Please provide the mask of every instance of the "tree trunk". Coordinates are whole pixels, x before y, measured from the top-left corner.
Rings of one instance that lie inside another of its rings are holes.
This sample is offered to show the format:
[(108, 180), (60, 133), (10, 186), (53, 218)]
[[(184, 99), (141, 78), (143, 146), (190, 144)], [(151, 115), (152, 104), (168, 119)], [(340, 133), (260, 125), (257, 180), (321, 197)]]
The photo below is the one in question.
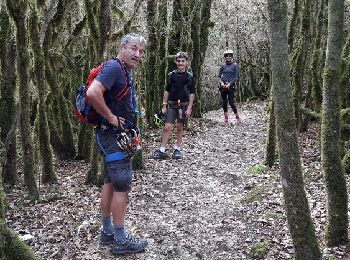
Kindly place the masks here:
[(303, 96), (304, 88), (305, 67), (307, 59), (308, 53), (309, 44), (310, 24), (310, 0), (304, 0), (301, 16), (300, 29), (300, 35), (298, 38), (298, 45), (294, 49), (290, 49), (292, 56), (292, 67), (291, 72), (292, 80), (293, 98), (294, 108), (297, 128), (299, 132), (301, 121), (301, 104)]
[(100, 17), (99, 21), (100, 35), (99, 39), (100, 43), (98, 53), (98, 57), (102, 58), (106, 58), (107, 56), (107, 47), (109, 43), (109, 38), (111, 26), (111, 19), (110, 15), (111, 9), (110, 4), (111, 6), (111, 0), (101, 0), (100, 7)]
[(0, 154), (0, 259), (12, 259), (35, 260), (35, 256), (27, 245), (13, 232), (8, 228), (5, 222), (5, 196), (4, 196), (1, 170), (2, 166), (3, 158)]
[(166, 66), (166, 60), (163, 58), (167, 55), (166, 51), (167, 31), (167, 17), (168, 13), (167, 0), (159, 0), (158, 9), (158, 19), (157, 23), (158, 33), (158, 53), (157, 62), (158, 66), (157, 79), (158, 84), (156, 96), (159, 97), (159, 105), (161, 108), (161, 99), (163, 95), (167, 79)]
[[(0, 13), (0, 49), (1, 73), (2, 77), (0, 83), (0, 122), (1, 128), (0, 137), (0, 141), (4, 142), (5, 139), (11, 126), (10, 124), (14, 119), (16, 107), (15, 95), (16, 87), (16, 74), (14, 73), (15, 69), (15, 57), (16, 55), (15, 44), (13, 40), (8, 41), (11, 33), (11, 29), (9, 17), (4, 7)], [(17, 166), (16, 135), (12, 135), (12, 139), (6, 157), (6, 162), (3, 166), (3, 172), (2, 176), (4, 182), (12, 186), (16, 184), (18, 179)]]
[(313, 109), (317, 112), (321, 112), (322, 94), (322, 77), (321, 72), (323, 71), (324, 63), (324, 51), (323, 44), (324, 40), (323, 39), (326, 34), (326, 27), (327, 27), (325, 15), (326, 4), (326, 0), (321, 0), (318, 7), (318, 12), (316, 16), (314, 27), (315, 35), (313, 45), (313, 52), (311, 66), (311, 70), (312, 70), (311, 74), (312, 80), (311, 79), (312, 89), (312, 99)]
[[(170, 55), (174, 55), (179, 51), (181, 50), (182, 42), (181, 34), (182, 28), (182, 22), (183, 18), (182, 15), (182, 4), (183, 0), (174, 0), (173, 3), (173, 9), (171, 25), (168, 41), (168, 54)], [(168, 73), (173, 70), (176, 69), (173, 58), (167, 60), (167, 73)]]
[(7, 0), (7, 6), (10, 13), (15, 22), (16, 28), (17, 61), (17, 69), (19, 85), (19, 93), (21, 116), (20, 123), (21, 139), (23, 155), (23, 164), (24, 180), (29, 192), (30, 197), (34, 200), (38, 199), (39, 195), (34, 174), (33, 143), (31, 133), (29, 113), (30, 109), (29, 92), (28, 67), (29, 59), (28, 54), (27, 35), (27, 31), (25, 27), (27, 5), (27, 1), (19, 0)]
[(157, 41), (157, 31), (158, 31), (156, 18), (157, 10), (157, 0), (147, 0), (147, 17), (148, 38), (149, 38), (147, 46), (147, 61), (146, 63), (147, 65), (145, 73), (146, 79), (146, 116), (146, 120), (148, 124), (153, 125), (153, 114), (158, 113), (161, 107), (161, 100), (163, 93), (159, 96), (157, 96), (158, 90), (156, 89), (161, 87), (157, 83), (157, 68), (159, 64), (156, 64), (156, 61), (159, 61), (157, 52), (158, 48)]
[(37, 87), (39, 95), (39, 126), (38, 131), (39, 147), (42, 165), (42, 183), (57, 183), (57, 177), (54, 171), (53, 162), (53, 154), (52, 149), (50, 143), (50, 138), (47, 118), (46, 95), (46, 83), (44, 74), (44, 68), (45, 64), (44, 57), (41, 47), (40, 42), (38, 27), (38, 20), (35, 8), (31, 11), (30, 22), (30, 34), (31, 40), (35, 63), (34, 64), (35, 67), (34, 70)]
[(276, 158), (276, 130), (275, 117), (274, 113), (275, 113), (273, 98), (271, 98), (270, 104), (269, 119), (269, 123), (267, 137), (268, 135), (266, 147), (265, 164), (270, 167), (274, 165)]
[(287, 6), (286, 1), (268, 0), (267, 2), (270, 19), (269, 23), (271, 39), (271, 58), (272, 80), (275, 109), (279, 156), (280, 160), (280, 169), (282, 180), (285, 208), (290, 231), (295, 251), (295, 258), (302, 260), (306, 259), (311, 260), (315, 259), (319, 260), (321, 255), (317, 240), (315, 235), (315, 231), (310, 212), (303, 182), (296, 127), (296, 123), (294, 119), (294, 110), (292, 100), (290, 81), (290, 73), (288, 63), (287, 21)]
[(344, 0), (328, 0), (328, 33), (326, 62), (323, 77), (323, 91), (322, 114), (321, 143), (321, 152), (322, 166), (324, 174), (328, 198), (328, 225), (326, 238), (328, 246), (335, 246), (348, 242), (348, 235), (347, 230), (348, 226), (347, 203), (348, 198), (347, 194), (345, 177), (341, 165), (340, 138), (340, 129), (339, 125), (340, 119), (340, 97), (339, 82), (341, 66), (341, 51), (343, 36), (344, 14)]

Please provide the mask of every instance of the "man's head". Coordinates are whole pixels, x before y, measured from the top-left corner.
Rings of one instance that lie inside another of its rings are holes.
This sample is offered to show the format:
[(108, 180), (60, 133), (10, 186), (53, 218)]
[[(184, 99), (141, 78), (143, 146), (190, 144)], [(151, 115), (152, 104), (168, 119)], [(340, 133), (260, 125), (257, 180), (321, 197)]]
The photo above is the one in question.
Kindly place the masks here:
[(233, 50), (227, 49), (229, 50), (224, 51), (224, 55), (225, 59), (227, 62), (231, 62), (233, 58)]
[(185, 52), (179, 51), (181, 52), (178, 52), (175, 56), (175, 60), (178, 71), (182, 72), (185, 71), (188, 63), (188, 58), (189, 60), (188, 54)]
[(129, 33), (122, 38), (120, 44), (119, 52), (118, 56), (127, 66), (130, 69), (134, 68), (140, 61), (144, 53), (145, 48), (146, 46), (146, 42), (145, 38), (141, 35), (136, 33)]

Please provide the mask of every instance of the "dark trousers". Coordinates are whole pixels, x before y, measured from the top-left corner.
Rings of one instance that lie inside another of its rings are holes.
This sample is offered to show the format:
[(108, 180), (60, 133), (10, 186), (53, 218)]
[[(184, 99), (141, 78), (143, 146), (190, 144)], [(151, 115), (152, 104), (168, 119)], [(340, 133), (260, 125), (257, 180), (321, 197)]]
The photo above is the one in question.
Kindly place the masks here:
[(228, 103), (229, 103), (234, 113), (237, 114), (237, 109), (234, 102), (234, 91), (230, 90), (228, 91), (220, 91), (222, 100), (223, 102), (222, 104), (224, 112), (227, 112), (228, 110)]

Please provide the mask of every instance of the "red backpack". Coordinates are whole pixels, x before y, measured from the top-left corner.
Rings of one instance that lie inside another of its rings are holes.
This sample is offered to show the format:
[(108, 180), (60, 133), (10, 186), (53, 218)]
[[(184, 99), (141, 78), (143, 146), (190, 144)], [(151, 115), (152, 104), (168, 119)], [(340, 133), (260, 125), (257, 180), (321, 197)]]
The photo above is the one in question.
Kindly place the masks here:
[[(86, 95), (87, 90), (104, 65), (104, 63), (102, 63), (91, 69), (88, 76), (85, 84), (81, 84), (78, 89), (76, 93), (74, 106), (73, 111), (78, 120), (88, 125), (95, 126), (100, 124), (103, 118), (94, 108), (90, 102), (89, 98)], [(126, 84), (125, 85), (120, 92), (116, 97), (118, 101), (126, 95), (128, 91), (129, 87), (128, 80), (126, 80)], [(121, 65), (126, 77), (128, 79), (126, 70), (123, 64), (117, 59), (116, 59)]]

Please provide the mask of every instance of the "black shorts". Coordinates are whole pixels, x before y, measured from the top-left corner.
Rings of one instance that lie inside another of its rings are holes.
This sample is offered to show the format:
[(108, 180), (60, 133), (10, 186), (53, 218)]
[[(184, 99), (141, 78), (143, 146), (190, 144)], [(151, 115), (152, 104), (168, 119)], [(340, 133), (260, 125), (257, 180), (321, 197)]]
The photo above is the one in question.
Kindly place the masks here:
[(180, 106), (175, 105), (175, 102), (173, 102), (169, 101), (166, 115), (165, 123), (169, 123), (174, 124), (175, 122), (176, 121), (183, 124), (185, 120), (185, 112), (187, 109), (189, 102), (184, 102), (180, 104)]

